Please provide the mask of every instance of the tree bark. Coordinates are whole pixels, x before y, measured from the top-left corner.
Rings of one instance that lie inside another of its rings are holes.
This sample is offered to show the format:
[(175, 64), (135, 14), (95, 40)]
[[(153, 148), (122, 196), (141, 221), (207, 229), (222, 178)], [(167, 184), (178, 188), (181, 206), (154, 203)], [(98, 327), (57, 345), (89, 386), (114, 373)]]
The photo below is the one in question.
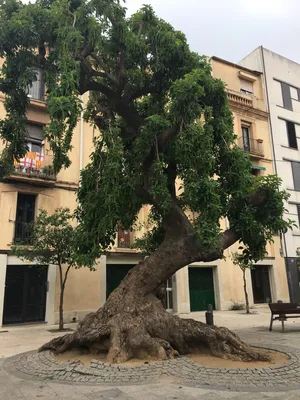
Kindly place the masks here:
[(245, 297), (246, 309), (246, 313), (249, 314), (250, 314), (249, 299), (247, 289), (246, 271), (244, 268), (242, 269), (243, 275), (244, 291)]
[(62, 266), (59, 262), (58, 268), (59, 266), (60, 284), (60, 292), (59, 311), (59, 330), (62, 331), (64, 330), (64, 322), (63, 309), (64, 297), (65, 287), (69, 271), (71, 267), (71, 265), (68, 266), (66, 270), (64, 278), (63, 277)]
[(60, 291), (60, 295), (59, 312), (59, 329), (61, 332), (64, 328), (63, 308), (64, 292), (64, 288), (65, 287), (61, 286)]
[(61, 332), (64, 328), (63, 311), (63, 306), (64, 290), (63, 279), (62, 266), (60, 263), (58, 266), (59, 270), (60, 284), (60, 292), (59, 311), (59, 330), (61, 330)]
[(189, 319), (182, 319), (166, 312), (161, 302), (155, 295), (157, 288), (182, 267), (199, 259), (199, 248), (194, 237), (189, 234), (185, 225), (179, 238), (172, 234), (167, 236), (163, 244), (152, 254), (133, 268), (108, 299), (104, 306), (97, 311), (86, 316), (79, 324), (76, 332), (57, 338), (42, 346), (40, 350), (51, 350), (58, 354), (72, 348), (82, 348), (87, 349), (91, 352), (107, 352), (107, 359), (111, 362), (121, 363), (135, 357), (140, 358), (162, 359), (192, 352), (200, 351), (204, 348), (208, 349), (214, 355), (225, 359), (242, 360), (266, 360), (267, 356), (252, 348), (240, 340), (236, 335), (225, 328), (219, 328)]

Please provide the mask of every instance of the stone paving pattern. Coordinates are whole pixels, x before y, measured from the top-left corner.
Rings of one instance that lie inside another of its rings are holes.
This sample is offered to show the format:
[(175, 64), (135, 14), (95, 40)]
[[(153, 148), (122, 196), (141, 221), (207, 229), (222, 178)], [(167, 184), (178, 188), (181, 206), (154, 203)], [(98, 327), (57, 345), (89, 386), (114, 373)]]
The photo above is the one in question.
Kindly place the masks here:
[(155, 382), (165, 378), (174, 379), (181, 384), (204, 388), (209, 386), (215, 389), (242, 391), (267, 391), (300, 389), (300, 351), (295, 349), (277, 345), (271, 348), (286, 352), (290, 357), (289, 362), (282, 366), (273, 366), (266, 368), (223, 368), (203, 366), (196, 363), (187, 357), (181, 357), (176, 359), (149, 363), (139, 366), (130, 367), (126, 366), (112, 365), (93, 359), (90, 367), (85, 367), (79, 362), (61, 362), (56, 360), (52, 353), (48, 351), (40, 353), (33, 351), (21, 354), (8, 359), (3, 367), (10, 372), (28, 379), (36, 378), (56, 381), (98, 384), (128, 385)]
[[(262, 347), (273, 348), (291, 353), (292, 357), (290, 364), (278, 368), (271, 379), (271, 374), (265, 379), (260, 379), (260, 374), (243, 370), (239, 373), (207, 373), (204, 379), (204, 374), (193, 370), (193, 376), (187, 376), (180, 378), (175, 376), (175, 368), (172, 363), (166, 363), (168, 371), (156, 373), (152, 372), (151, 380), (147, 381), (144, 373), (139, 375), (139, 379), (129, 380), (134, 375), (122, 376), (130, 381), (120, 382), (117, 378), (112, 382), (89, 383), (77, 380), (87, 376), (78, 363), (72, 363), (67, 366), (73, 371), (62, 371), (60, 363), (53, 365), (51, 354), (43, 353), (47, 361), (43, 360), (43, 368), (38, 361), (32, 359), (29, 365), (26, 360), (27, 356), (21, 355), (8, 359), (1, 358), (16, 355), (22, 352), (36, 353), (31, 351), (50, 339), (55, 335), (48, 332), (49, 327), (45, 326), (27, 327), (8, 327), (9, 332), (0, 335), (0, 400), (31, 400), (35, 399), (48, 400), (78, 400), (101, 399), (134, 400), (176, 400), (222, 400), (226, 399), (243, 400), (300, 400), (300, 390), (290, 385), (291, 381), (299, 386), (298, 377), (300, 377), (298, 362), (300, 349), (300, 320), (289, 320), (286, 327), (286, 333), (282, 335), (280, 325), (275, 325), (272, 333), (268, 332), (269, 312), (267, 308), (259, 308), (256, 314), (248, 316), (240, 312), (215, 312), (215, 321), (218, 326), (226, 326), (234, 331), (244, 340), (250, 343), (254, 343)], [(58, 380), (49, 376), (47, 380), (44, 376), (45, 372), (51, 375), (56, 368), (55, 373), (74, 373), (75, 381), (65, 380)], [(102, 371), (99, 363), (94, 363), (92, 368), (82, 368), (100, 372), (112, 367), (104, 365)], [(204, 313), (195, 313), (185, 316), (205, 321)], [(251, 387), (249, 383), (255, 375), (260, 386)], [(186, 360), (182, 358), (178, 360), (185, 375)], [(227, 385), (226, 390), (220, 384), (223, 378)], [(26, 374), (19, 369), (26, 369)], [(41, 376), (34, 375), (38, 371)], [(238, 386), (232, 383), (238, 381)], [(16, 361), (23, 359), (22, 363)], [(19, 371), (15, 369), (18, 364)], [(197, 364), (197, 368), (202, 368)]]

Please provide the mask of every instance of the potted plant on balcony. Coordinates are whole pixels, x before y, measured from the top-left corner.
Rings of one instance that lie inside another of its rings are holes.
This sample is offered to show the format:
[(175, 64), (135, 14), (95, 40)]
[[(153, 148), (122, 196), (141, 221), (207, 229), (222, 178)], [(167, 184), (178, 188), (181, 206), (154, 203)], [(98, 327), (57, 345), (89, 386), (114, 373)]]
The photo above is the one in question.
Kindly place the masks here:
[(53, 166), (49, 165), (47, 165), (43, 167), (42, 171), (43, 175), (45, 175), (47, 177), (54, 177), (55, 175)]

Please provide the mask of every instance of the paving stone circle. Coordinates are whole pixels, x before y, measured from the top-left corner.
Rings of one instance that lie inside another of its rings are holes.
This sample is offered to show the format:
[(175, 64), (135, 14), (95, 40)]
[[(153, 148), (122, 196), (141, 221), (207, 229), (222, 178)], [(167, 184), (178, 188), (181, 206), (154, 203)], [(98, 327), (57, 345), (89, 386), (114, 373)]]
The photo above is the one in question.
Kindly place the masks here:
[(80, 361), (64, 362), (58, 361), (51, 352), (47, 351), (39, 353), (35, 351), (26, 352), (6, 359), (3, 367), (10, 373), (26, 379), (41, 380), (54, 380), (63, 383), (71, 383), (119, 385), (133, 385), (160, 381), (164, 378), (182, 385), (217, 390), (248, 391), (283, 391), (300, 389), (300, 350), (283, 346), (276, 345), (276, 347), (268, 346), (269, 350), (276, 350), (288, 354), (290, 358), (287, 364), (280, 366), (273, 366), (261, 368), (225, 368), (205, 366), (199, 364), (187, 357), (181, 357), (171, 360), (160, 361), (133, 367), (118, 365), (113, 365), (96, 360), (92, 360), (90, 367), (83, 366)]

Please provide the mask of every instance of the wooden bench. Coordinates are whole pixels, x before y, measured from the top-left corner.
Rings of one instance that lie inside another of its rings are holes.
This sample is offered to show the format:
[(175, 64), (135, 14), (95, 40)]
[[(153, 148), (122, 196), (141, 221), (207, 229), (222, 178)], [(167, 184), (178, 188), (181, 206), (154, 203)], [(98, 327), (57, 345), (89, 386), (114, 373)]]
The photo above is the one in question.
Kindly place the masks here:
[[(269, 331), (273, 331), (272, 330), (273, 321), (277, 320), (281, 321), (282, 325), (282, 332), (284, 332), (284, 321), (285, 321), (289, 318), (300, 318), (300, 304), (294, 303), (285, 303), (279, 302), (277, 303), (270, 303), (269, 305), (271, 312), (271, 319)], [(273, 316), (278, 315), (277, 318)]]

